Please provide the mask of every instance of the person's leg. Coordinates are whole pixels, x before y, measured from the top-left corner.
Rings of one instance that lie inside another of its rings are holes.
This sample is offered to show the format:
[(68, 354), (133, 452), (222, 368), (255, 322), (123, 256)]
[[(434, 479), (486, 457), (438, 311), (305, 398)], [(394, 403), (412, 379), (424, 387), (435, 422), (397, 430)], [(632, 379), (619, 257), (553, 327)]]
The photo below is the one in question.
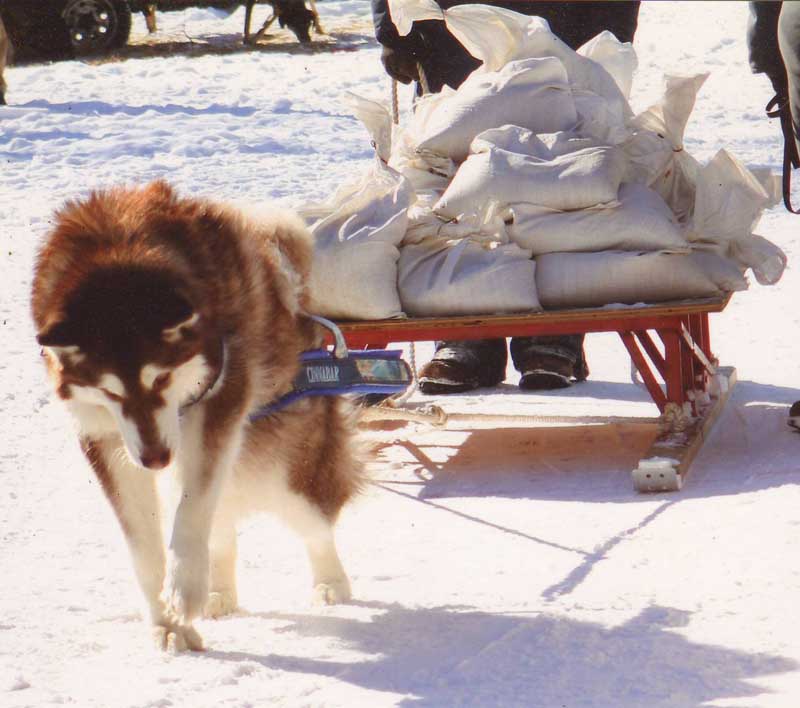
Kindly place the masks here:
[(507, 361), (506, 339), (492, 339), (488, 340), (444, 341), (436, 342), (436, 354), (419, 372), (419, 387), (422, 392), (428, 394), (444, 394), (468, 391), (481, 387), (490, 387), (495, 386), (504, 380)]
[(793, 2), (784, 2), (781, 9), (777, 29), (780, 52), (786, 72), (787, 89), (793, 129), (796, 142), (800, 137), (800, 4)]
[(545, 336), (512, 339), (510, 349), (515, 368), (521, 373), (519, 387), (528, 390), (545, 390), (569, 387), (573, 382), (586, 380), (589, 372), (585, 359), (583, 347), (584, 335), (575, 335)]
[[(509, 3), (502, 0), (492, 0), (491, 4), (508, 7), (526, 14), (538, 14), (548, 20), (552, 30), (575, 50), (604, 29), (610, 29), (620, 41), (632, 41), (637, 27), (639, 1), (566, 3), (560, 2)], [(503, 381), (507, 356), (504, 340), (490, 340), (486, 342), (439, 342), (435, 358), (421, 370), (420, 389), (427, 393), (461, 392), (483, 386), (494, 386)], [(559, 337), (524, 338), (512, 340), (511, 345), (515, 366), (522, 374), (519, 386), (530, 389), (562, 388), (586, 379), (588, 372), (583, 351), (583, 335), (567, 335)], [(431, 91), (438, 92), (445, 83), (455, 88), (479, 65), (447, 31), (442, 22), (418, 23), (430, 51), (421, 63)], [(449, 1), (440, 3), (445, 7), (460, 3)]]
[[(516, 338), (511, 340), (511, 353), (515, 367), (521, 374), (520, 387), (529, 390), (542, 390), (562, 388), (586, 379), (589, 373), (583, 350), (584, 335), (563, 335), (538, 337)], [(547, 19), (553, 32), (572, 48), (576, 49), (604, 30), (610, 30), (621, 42), (632, 42), (637, 26), (640, 2), (627, 0), (618, 2), (538, 3), (536, 12)]]
[[(786, 71), (789, 103), (791, 112), (793, 130), (796, 142), (800, 143), (800, 3), (784, 2), (780, 14), (778, 25), (778, 36), (780, 51)], [(788, 422), (790, 426), (800, 431), (800, 399), (790, 407)]]

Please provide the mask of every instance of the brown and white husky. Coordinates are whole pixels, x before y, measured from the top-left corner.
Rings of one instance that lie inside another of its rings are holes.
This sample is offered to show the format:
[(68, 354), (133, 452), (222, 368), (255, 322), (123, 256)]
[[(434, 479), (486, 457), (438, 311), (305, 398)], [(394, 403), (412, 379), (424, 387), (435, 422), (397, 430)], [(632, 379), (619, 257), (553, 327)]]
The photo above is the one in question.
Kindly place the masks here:
[[(164, 181), (141, 188), (98, 191), (84, 200), (69, 202), (56, 213), (54, 226), (38, 255), (32, 291), (32, 313), (54, 388), (77, 421), (81, 446), (114, 510), (125, 535), (158, 642), (163, 648), (201, 650), (203, 642), (192, 623), (199, 615), (220, 616), (236, 609), (236, 524), (243, 514), (265, 510), (278, 513), (305, 541), (311, 566), (316, 603), (335, 603), (350, 598), (350, 586), (334, 545), (333, 526), (344, 503), (359, 489), (363, 469), (353, 441), (354, 420), (344, 401), (330, 397), (305, 399), (253, 424), (247, 414), (291, 390), (300, 352), (320, 344), (319, 327), (307, 317), (311, 238), (298, 216), (280, 210), (254, 221), (228, 206), (178, 197)], [(178, 487), (165, 519), (169, 538), (164, 544), (156, 477), (165, 467)]]

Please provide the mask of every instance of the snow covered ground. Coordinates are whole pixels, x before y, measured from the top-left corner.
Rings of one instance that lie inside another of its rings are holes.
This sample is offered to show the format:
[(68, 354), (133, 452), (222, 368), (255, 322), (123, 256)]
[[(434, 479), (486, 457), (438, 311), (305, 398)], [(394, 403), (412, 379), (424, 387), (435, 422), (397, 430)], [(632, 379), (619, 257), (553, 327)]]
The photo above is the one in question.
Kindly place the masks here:
[[(155, 654), (136, 612), (138, 598), (120, 532), (70, 433), (69, 420), (48, 393), (29, 317), (28, 298), (34, 250), (56, 204), (93, 187), (165, 177), (189, 194), (292, 205), (323, 198), (372, 158), (366, 133), (342, 103), (346, 91), (388, 100), (389, 87), (370, 33), (368, 4), (362, 0), (326, 0), (317, 6), (332, 37), (302, 50), (283, 32), (261, 52), (227, 51), (242, 26), (242, 10), (226, 19), (198, 10), (161, 15), (161, 42), (176, 42), (177, 54), (149, 58), (136, 50), (146, 31), (139, 16), (126, 60), (13, 67), (7, 71), (9, 107), (0, 107), (0, 569), (0, 707), (66, 704), (85, 707), (248, 706), (489, 706), (637, 708), (715, 706), (795, 707), (800, 704), (800, 557), (800, 438), (785, 426), (787, 406), (800, 395), (799, 221), (779, 207), (764, 215), (759, 231), (786, 250), (791, 263), (779, 285), (737, 294), (726, 312), (711, 319), (715, 348), (722, 364), (737, 366), (740, 383), (681, 494), (636, 496), (628, 473), (648, 444), (638, 428), (524, 429), (437, 430), (412, 426), (368, 432), (380, 446), (370, 489), (342, 518), (338, 537), (357, 600), (347, 606), (310, 610), (308, 569), (295, 538), (268, 519), (250, 522), (241, 532), (241, 611), (231, 618), (200, 623), (209, 651), (176, 657)], [(641, 11), (633, 108), (642, 109), (658, 96), (662, 72), (711, 71), (687, 132), (686, 148), (703, 163), (724, 146), (748, 164), (781, 167), (780, 129), (761, 116), (770, 94), (768, 79), (749, 74), (745, 42), (746, 2), (645, 2)], [(449, 411), (530, 414), (655, 415), (645, 394), (630, 383), (625, 351), (613, 335), (588, 337), (591, 381), (560, 394), (520, 394), (513, 369), (500, 390), (442, 400)]]

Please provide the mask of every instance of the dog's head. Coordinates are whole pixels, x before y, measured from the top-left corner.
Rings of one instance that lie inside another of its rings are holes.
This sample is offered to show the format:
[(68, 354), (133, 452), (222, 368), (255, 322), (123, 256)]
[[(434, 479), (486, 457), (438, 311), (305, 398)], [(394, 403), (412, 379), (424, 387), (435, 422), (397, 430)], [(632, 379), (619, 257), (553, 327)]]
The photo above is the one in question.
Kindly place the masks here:
[(129, 457), (137, 465), (155, 470), (165, 467), (174, 455), (179, 443), (179, 415), (182, 407), (208, 390), (219, 375), (222, 365), (221, 343), (213, 347), (204, 335), (202, 318), (171, 275), (152, 270), (113, 266), (92, 271), (64, 298), (62, 306), (38, 332), (37, 339), (43, 350), (59, 396), (73, 405), (80, 423), (91, 427), (93, 420), (108, 421), (108, 416), (98, 415), (98, 407), (109, 414), (122, 438)]

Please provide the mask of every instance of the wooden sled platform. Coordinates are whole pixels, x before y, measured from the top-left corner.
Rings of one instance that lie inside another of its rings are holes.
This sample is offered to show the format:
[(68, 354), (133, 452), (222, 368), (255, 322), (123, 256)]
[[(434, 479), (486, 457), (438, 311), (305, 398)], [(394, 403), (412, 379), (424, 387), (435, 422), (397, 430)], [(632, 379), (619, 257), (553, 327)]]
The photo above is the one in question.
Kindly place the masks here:
[(628, 306), (541, 312), (517, 315), (441, 317), (337, 322), (350, 348), (385, 347), (391, 342), (480, 339), (522, 336), (617, 332), (652, 399), (661, 413), (658, 436), (647, 454), (632, 472), (634, 488), (642, 492), (677, 491), (682, 487), (690, 466), (724, 407), (736, 378), (735, 369), (719, 366), (711, 350), (709, 314), (723, 312), (729, 301), (729, 297), (675, 302), (654, 305)]

